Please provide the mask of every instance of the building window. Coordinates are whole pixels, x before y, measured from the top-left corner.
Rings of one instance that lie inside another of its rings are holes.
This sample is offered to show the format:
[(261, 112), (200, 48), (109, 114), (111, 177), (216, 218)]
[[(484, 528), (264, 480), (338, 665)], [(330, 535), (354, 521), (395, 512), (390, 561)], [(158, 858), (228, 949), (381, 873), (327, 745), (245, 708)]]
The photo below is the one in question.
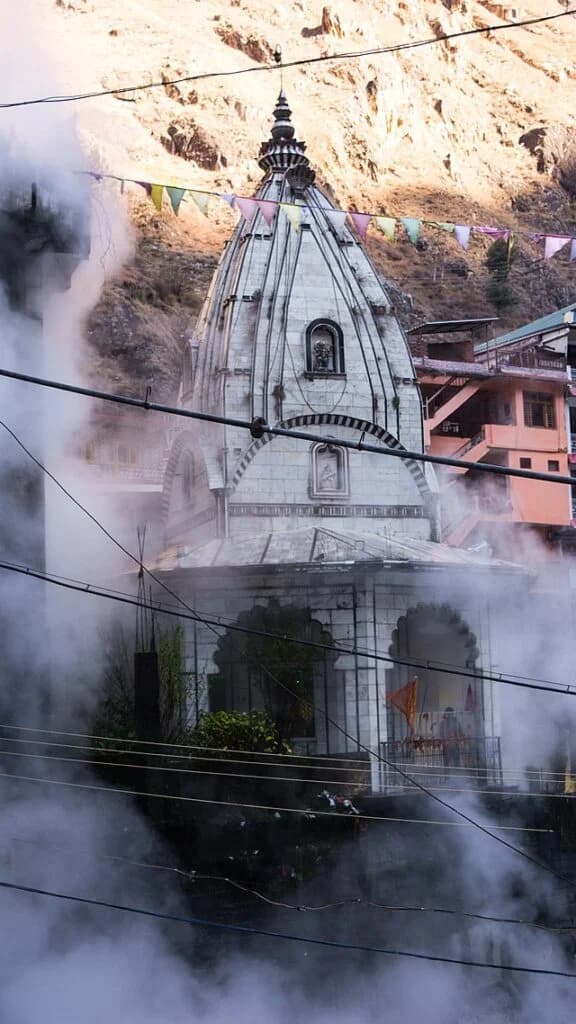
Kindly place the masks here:
[(334, 322), (327, 320), (316, 320), (309, 325), (306, 332), (306, 369), (308, 373), (318, 375), (341, 375), (345, 373), (343, 334), (341, 328)]
[(520, 457), (519, 463), (521, 469), (532, 469), (532, 462), (531, 458), (527, 457)]
[(552, 473), (558, 473), (560, 470), (560, 465), (558, 460), (548, 460), (548, 471)]
[(193, 498), (194, 480), (194, 463), (192, 453), (186, 452), (183, 457), (182, 462), (182, 493), (185, 504), (190, 504)]
[(524, 418), (526, 426), (544, 428), (555, 428), (556, 424), (555, 418), (554, 397), (552, 394), (535, 392), (524, 392)]
[(348, 466), (347, 452), (336, 444), (322, 443), (316, 445), (312, 448), (311, 485), (311, 496), (320, 498), (339, 497), (346, 497), (349, 493)]

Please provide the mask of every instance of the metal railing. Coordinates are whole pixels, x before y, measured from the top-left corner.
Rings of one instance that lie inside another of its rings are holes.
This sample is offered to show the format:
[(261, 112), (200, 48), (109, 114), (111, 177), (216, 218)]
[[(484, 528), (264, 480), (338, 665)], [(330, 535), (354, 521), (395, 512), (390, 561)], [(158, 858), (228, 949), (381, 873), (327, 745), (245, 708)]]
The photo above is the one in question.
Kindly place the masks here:
[(485, 438), (485, 430), (483, 426), (480, 431), (473, 437), (467, 441), (453, 453), (452, 457), (457, 458), (461, 458), (474, 447), (482, 442)]
[(502, 771), (500, 737), (465, 737), (443, 739), (431, 737), (411, 737), (385, 742), (380, 745), (381, 755), (388, 763), (380, 762), (380, 787), (383, 792), (405, 792), (413, 788), (398, 769), (413, 777), (421, 784), (432, 789), (447, 788), (472, 791), (487, 785), (502, 786)]

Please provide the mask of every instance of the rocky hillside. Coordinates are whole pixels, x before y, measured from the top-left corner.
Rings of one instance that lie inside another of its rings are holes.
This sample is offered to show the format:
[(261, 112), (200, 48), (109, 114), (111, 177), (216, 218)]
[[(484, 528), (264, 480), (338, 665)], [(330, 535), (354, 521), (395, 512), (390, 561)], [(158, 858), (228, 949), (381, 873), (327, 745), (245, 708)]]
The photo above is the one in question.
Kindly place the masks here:
[[(299, 137), (306, 139), (313, 164), (340, 206), (461, 223), (499, 224), (521, 231), (575, 232), (576, 145), (573, 141), (576, 15), (544, 24), (449, 41), (399, 53), (314, 64), (285, 71), (284, 80)], [(485, 0), (295, 0), (36, 0), (58, 59), (63, 89), (109, 88), (203, 73), (253, 69), (260, 71), (87, 101), (75, 107), (87, 147), (102, 168), (121, 175), (249, 194), (261, 179), (255, 156), (267, 132), (279, 82), (278, 70), (266, 70), (279, 43), (285, 61), (384, 46), (566, 10), (566, 0), (522, 0), (521, 5)], [(138, 389), (149, 380), (163, 399), (175, 393), (180, 342), (191, 330), (216, 257), (234, 222), (216, 201), (207, 220), (188, 203), (177, 220), (167, 209), (159, 216), (147, 200), (129, 194), (138, 242), (135, 260), (110, 288), (90, 323), (96, 372), (115, 386)], [(402, 238), (393, 246), (371, 234), (369, 247), (383, 273), (408, 299), (401, 303), (406, 324), (423, 318), (495, 314), (487, 295), (486, 245), (476, 239), (465, 254), (450, 235), (427, 228), (417, 249)], [(510, 277), (511, 305), (502, 311), (504, 328), (573, 300), (576, 269), (561, 255), (545, 263), (539, 248), (520, 238)]]

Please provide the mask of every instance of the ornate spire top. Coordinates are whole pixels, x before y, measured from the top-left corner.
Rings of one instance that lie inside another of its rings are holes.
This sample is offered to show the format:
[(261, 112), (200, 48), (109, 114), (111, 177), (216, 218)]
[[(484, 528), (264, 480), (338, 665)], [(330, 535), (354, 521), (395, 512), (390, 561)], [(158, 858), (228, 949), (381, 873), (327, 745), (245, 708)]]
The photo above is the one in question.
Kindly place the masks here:
[(281, 89), (274, 111), (274, 122), (272, 126), (270, 139), (261, 145), (259, 157), (259, 166), (268, 173), (287, 172), (287, 176), (294, 191), (302, 191), (314, 181), (315, 173), (309, 169), (309, 159), (305, 156), (306, 144), (297, 140), (294, 136), (295, 130), (291, 120), (291, 112), (286, 96)]

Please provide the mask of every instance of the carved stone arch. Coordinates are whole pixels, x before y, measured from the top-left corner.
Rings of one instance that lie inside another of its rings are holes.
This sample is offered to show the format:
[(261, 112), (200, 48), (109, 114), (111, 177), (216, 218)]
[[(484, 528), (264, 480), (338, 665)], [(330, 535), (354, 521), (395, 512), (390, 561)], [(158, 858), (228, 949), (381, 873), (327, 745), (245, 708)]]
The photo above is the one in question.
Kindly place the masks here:
[(162, 494), (161, 510), (164, 521), (168, 517), (173, 486), (178, 466), (185, 453), (189, 453), (194, 462), (194, 483), (198, 484), (200, 478), (206, 474), (206, 468), (203, 453), (198, 444), (197, 436), (190, 430), (184, 430), (177, 435), (172, 444), (164, 472)]
[[(376, 437), (389, 447), (402, 450), (403, 446), (389, 431), (372, 422), (343, 414), (330, 413), (303, 414), (281, 422), (279, 426), (287, 429), (315, 425), (333, 425), (347, 427)], [(420, 463), (412, 459), (405, 459), (404, 462), (413, 478), (428, 511), (434, 518), (435, 510), (435, 499)], [(236, 467), (232, 479), (231, 490), (236, 489), (247, 468), (253, 460), (260, 449), (272, 439), (272, 435), (264, 434), (262, 438), (253, 441)]]
[[(396, 661), (387, 673), (387, 694), (401, 689), (416, 680), (414, 734), (433, 740), (437, 739), (442, 727), (442, 718), (446, 711), (456, 715), (463, 736), (481, 736), (482, 696), (481, 681), (469, 674), (476, 668), (480, 655), (477, 638), (460, 613), (448, 604), (424, 603), (420, 602), (400, 616), (392, 633), (389, 653)], [(390, 739), (402, 739), (410, 733), (407, 716), (392, 703), (387, 709)]]

